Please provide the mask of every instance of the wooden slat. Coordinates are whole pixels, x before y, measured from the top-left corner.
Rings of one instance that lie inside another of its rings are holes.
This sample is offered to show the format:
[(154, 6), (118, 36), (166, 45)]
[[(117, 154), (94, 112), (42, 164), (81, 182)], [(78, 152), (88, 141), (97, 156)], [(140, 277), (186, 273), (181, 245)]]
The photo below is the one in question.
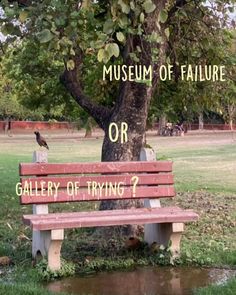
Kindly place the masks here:
[(72, 174), (79, 174), (110, 173), (130, 173), (153, 172), (172, 172), (172, 162), (168, 161), (155, 161), (151, 162), (143, 161), (137, 162), (105, 162), (83, 163), (62, 163), (58, 164), (46, 163), (24, 163), (20, 164), (19, 168), (21, 176), (42, 175), (49, 175)]
[[(140, 212), (139, 209), (134, 210), (128, 214), (122, 214), (94, 216), (92, 211), (89, 215), (83, 216), (79, 216), (72, 218), (68, 216), (68, 218), (59, 218), (31, 220), (30, 223), (34, 230), (66, 229), (67, 228), (103, 226), (111, 226), (129, 224), (136, 224), (159, 223), (186, 222), (194, 221), (198, 220), (198, 216), (196, 213), (189, 211), (161, 211), (162, 207), (158, 210), (153, 210), (146, 212)], [(27, 219), (26, 215), (24, 218)]]
[[(135, 174), (131, 174), (127, 175), (105, 175), (77, 176), (63, 177), (65, 176), (57, 177), (41, 177), (21, 178), (22, 186), (31, 184), (32, 189), (39, 188), (43, 182), (44, 188), (48, 188), (48, 183), (59, 184), (59, 188), (66, 188), (68, 183), (71, 182), (73, 183), (78, 182), (80, 187), (87, 187), (89, 182), (95, 181), (101, 183), (109, 182), (116, 183), (121, 182), (128, 186), (133, 185), (132, 178)], [(174, 183), (174, 179), (173, 174), (165, 173), (159, 173), (157, 174), (138, 174), (138, 178), (139, 178), (137, 186), (142, 185), (165, 185)]]
[(59, 219), (61, 220), (70, 218), (87, 217), (91, 216), (95, 217), (106, 216), (113, 216), (120, 215), (118, 216), (129, 214), (134, 214), (147, 213), (152, 211), (157, 213), (164, 213), (164, 212), (168, 213), (172, 212), (173, 213), (178, 211), (182, 211), (184, 210), (179, 207), (164, 207), (160, 208), (141, 208), (135, 209), (137, 208), (127, 209), (105, 210), (99, 211), (95, 211), (73, 212), (54, 213), (46, 214), (33, 214), (25, 215), (23, 216), (23, 220), (25, 224), (30, 225), (31, 221), (55, 219)]
[(55, 203), (64, 202), (87, 201), (96, 201), (105, 200), (126, 199), (149, 198), (159, 198), (172, 197), (176, 194), (173, 186), (141, 186), (136, 188), (136, 192), (134, 197), (132, 187), (124, 188), (124, 192), (122, 196), (116, 195), (106, 196), (103, 189), (101, 195), (93, 196), (89, 194), (87, 189), (83, 189), (79, 190), (77, 195), (71, 195), (73, 196), (68, 195), (67, 191), (58, 191), (57, 196), (45, 196), (41, 195), (37, 196), (23, 194), (21, 197), (21, 204), (40, 204)]

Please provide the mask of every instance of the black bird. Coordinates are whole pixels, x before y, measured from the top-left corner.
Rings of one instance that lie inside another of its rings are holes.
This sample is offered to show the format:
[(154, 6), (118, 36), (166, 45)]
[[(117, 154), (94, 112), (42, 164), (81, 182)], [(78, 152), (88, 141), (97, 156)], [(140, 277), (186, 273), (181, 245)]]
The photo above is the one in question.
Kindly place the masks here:
[(37, 131), (33, 133), (36, 135), (36, 140), (40, 147), (41, 146), (42, 146), (48, 149), (49, 151), (49, 148), (45, 139), (41, 136), (39, 132), (38, 133)]

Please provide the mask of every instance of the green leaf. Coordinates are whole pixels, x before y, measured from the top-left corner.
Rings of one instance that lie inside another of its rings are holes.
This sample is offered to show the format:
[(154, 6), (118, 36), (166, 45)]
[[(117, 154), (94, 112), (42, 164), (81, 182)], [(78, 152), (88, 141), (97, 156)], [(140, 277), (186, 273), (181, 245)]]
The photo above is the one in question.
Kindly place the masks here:
[(151, 32), (153, 33), (149, 36), (148, 40), (151, 42), (155, 42), (160, 43), (162, 42), (162, 37), (156, 32)]
[(107, 52), (108, 52), (110, 57), (114, 55), (116, 57), (118, 57), (120, 52), (119, 46), (115, 43), (111, 43), (107, 44), (105, 48)]
[(10, 18), (15, 16), (15, 10), (13, 8), (7, 7), (5, 9), (5, 13), (7, 17), (11, 17)]
[(125, 41), (125, 37), (123, 33), (121, 32), (117, 32), (116, 34), (117, 40), (123, 43)]
[(135, 10), (135, 5), (134, 1), (131, 1), (130, 3), (130, 7), (134, 12)]
[(1, 27), (1, 33), (5, 35), (5, 36), (9, 35), (16, 36), (20, 36), (21, 34), (21, 32), (19, 28), (20, 27), (14, 26), (15, 25), (11, 23), (7, 23), (5, 24)]
[(169, 28), (166, 28), (165, 30), (165, 34), (168, 39), (170, 35), (170, 31)]
[(19, 19), (21, 23), (24, 23), (28, 16), (28, 12), (24, 10), (25, 11), (21, 11), (19, 15)]
[(100, 49), (98, 52), (97, 58), (99, 62), (102, 62), (105, 54), (105, 50), (104, 49)]
[(91, 45), (89, 45), (93, 48), (100, 49), (102, 46), (103, 48), (104, 42), (105, 41), (99, 40), (95, 41), (97, 42), (93, 42), (93, 46)]
[(142, 5), (146, 13), (150, 13), (154, 11), (156, 9), (156, 5), (150, 0), (146, 0), (143, 4), (144, 5)]
[(38, 38), (40, 43), (46, 43), (52, 40), (53, 38), (53, 34), (51, 33), (49, 29), (44, 29), (44, 30), (37, 34), (37, 38)]
[(131, 59), (135, 62), (137, 63), (141, 61), (140, 60), (136, 54), (137, 53), (132, 52), (129, 54)]
[(113, 22), (111, 19), (109, 19), (104, 23), (103, 28), (103, 32), (107, 34), (109, 34), (113, 32), (114, 23)]
[(102, 32), (97, 32), (97, 35), (98, 39), (96, 42), (99, 40), (102, 41), (103, 41), (103, 46), (105, 42), (106, 44), (106, 42), (109, 38), (110, 37), (106, 34)]
[(103, 61), (105, 64), (109, 61), (111, 56), (109, 55), (108, 51), (104, 50), (104, 54)]
[(73, 70), (75, 67), (75, 62), (72, 60), (68, 60), (66, 66), (67, 66), (67, 70)]
[(74, 49), (72, 47), (70, 50), (70, 55), (76, 56), (74, 55), (76, 55)]
[(140, 22), (143, 23), (145, 18), (143, 11), (140, 15)]
[(118, 3), (121, 7), (123, 13), (128, 14), (129, 14), (130, 10), (130, 6), (126, 4), (123, 0), (119, 0)]
[(76, 19), (80, 16), (80, 12), (78, 11), (73, 11), (70, 15), (71, 18), (76, 18)]
[(128, 24), (129, 22), (127, 16), (124, 14), (122, 15), (121, 16), (118, 20), (119, 25), (121, 28), (125, 28)]
[(167, 12), (163, 9), (163, 11), (162, 9), (159, 15), (158, 19), (161, 23), (165, 23), (168, 17), (168, 16)]

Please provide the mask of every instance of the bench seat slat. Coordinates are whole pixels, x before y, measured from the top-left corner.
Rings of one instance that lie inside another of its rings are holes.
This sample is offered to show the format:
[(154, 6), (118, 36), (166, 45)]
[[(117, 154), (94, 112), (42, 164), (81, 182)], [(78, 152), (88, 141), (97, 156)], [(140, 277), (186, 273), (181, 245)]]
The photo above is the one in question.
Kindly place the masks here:
[(58, 193), (55, 197), (54, 195), (50, 196), (39, 194), (41, 195), (33, 195), (23, 194), (21, 197), (21, 204), (42, 204), (67, 202), (86, 201), (99, 201), (104, 200), (125, 199), (129, 199), (152, 198), (156, 198), (175, 197), (175, 191), (173, 186), (141, 186), (136, 188), (136, 192), (134, 196), (133, 191), (133, 187), (128, 187), (124, 188), (124, 192), (119, 198), (119, 194), (106, 196), (104, 189), (100, 197), (99, 190), (97, 196), (93, 196), (91, 192), (89, 193), (87, 189), (83, 189), (79, 190), (78, 194), (73, 196), (68, 195), (67, 191), (58, 191)]
[[(122, 209), (110, 210), (92, 211), (70, 212), (55, 213), (47, 214), (34, 214), (24, 215), (23, 218), (25, 224), (30, 225), (30, 222), (34, 220), (45, 220), (58, 218), (62, 219), (73, 218), (88, 216), (98, 216), (108, 216), (121, 215), (134, 213), (134, 210), (136, 210), (136, 208), (131, 208), (133, 209)], [(177, 206), (175, 207), (169, 207), (155, 208), (157, 213), (160, 212), (171, 212), (182, 211), (184, 210)], [(150, 212), (155, 209), (153, 208), (138, 208), (138, 213), (146, 213)]]
[[(105, 214), (98, 216), (96, 211), (87, 212), (87, 214), (83, 216), (78, 213), (72, 217), (69, 214), (66, 219), (64, 214), (63, 217), (60, 217), (60, 213), (52, 213), (52, 218), (46, 218), (40, 217), (36, 219), (34, 217), (33, 219), (27, 218), (27, 215), (23, 217), (25, 222), (29, 224), (29, 221), (32, 228), (36, 230), (46, 230), (59, 229), (88, 227), (101, 226), (110, 226), (130, 224), (137, 224), (160, 223), (187, 222), (194, 221), (198, 220), (198, 215), (190, 210), (185, 211), (183, 210), (166, 210), (162, 210), (162, 208), (156, 208), (154, 209), (150, 209), (145, 212), (140, 209), (133, 209), (128, 213), (126, 209), (126, 214), (118, 213), (107, 215)], [(115, 212), (116, 210), (111, 211)]]
[[(68, 183), (71, 182), (76, 183), (74, 182), (79, 182), (80, 187), (87, 187), (89, 180), (90, 182), (95, 181), (100, 183), (109, 182), (122, 182), (128, 186), (132, 185), (132, 178), (134, 175), (131, 174), (127, 175), (108, 175), (76, 176), (64, 177), (66, 176), (56, 177), (40, 177), (20, 178), (23, 186), (27, 184), (31, 183), (33, 190), (36, 186), (40, 186), (41, 182), (44, 182), (45, 187), (48, 188), (48, 183), (59, 183), (61, 188), (66, 188)], [(155, 174), (138, 174), (139, 180), (137, 185), (154, 185), (154, 184), (158, 185), (173, 184), (174, 180), (173, 174), (168, 173), (161, 173)]]
[(144, 161), (133, 162), (104, 162), (82, 163), (27, 163), (21, 163), (19, 167), (21, 176), (42, 175), (49, 175), (72, 174), (82, 174), (105, 173), (130, 173), (153, 172), (172, 172), (172, 162), (168, 161), (152, 161), (148, 162)]

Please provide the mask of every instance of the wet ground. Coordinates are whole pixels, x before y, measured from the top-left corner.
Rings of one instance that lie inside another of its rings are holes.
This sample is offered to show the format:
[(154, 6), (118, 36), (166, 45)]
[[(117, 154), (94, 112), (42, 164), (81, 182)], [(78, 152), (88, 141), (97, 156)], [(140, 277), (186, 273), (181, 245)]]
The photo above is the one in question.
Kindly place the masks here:
[(60, 281), (53, 282), (47, 285), (47, 289), (56, 292), (69, 292), (73, 294), (84, 295), (190, 295), (195, 288), (203, 287), (212, 284), (219, 284), (223, 283), (228, 279), (236, 275), (236, 271), (221, 269), (208, 269), (180, 267), (176, 268), (164, 267), (148, 267), (144, 268), (140, 268), (133, 271), (125, 272), (100, 273), (92, 276), (88, 276), (84, 277), (78, 276), (64, 279)]

